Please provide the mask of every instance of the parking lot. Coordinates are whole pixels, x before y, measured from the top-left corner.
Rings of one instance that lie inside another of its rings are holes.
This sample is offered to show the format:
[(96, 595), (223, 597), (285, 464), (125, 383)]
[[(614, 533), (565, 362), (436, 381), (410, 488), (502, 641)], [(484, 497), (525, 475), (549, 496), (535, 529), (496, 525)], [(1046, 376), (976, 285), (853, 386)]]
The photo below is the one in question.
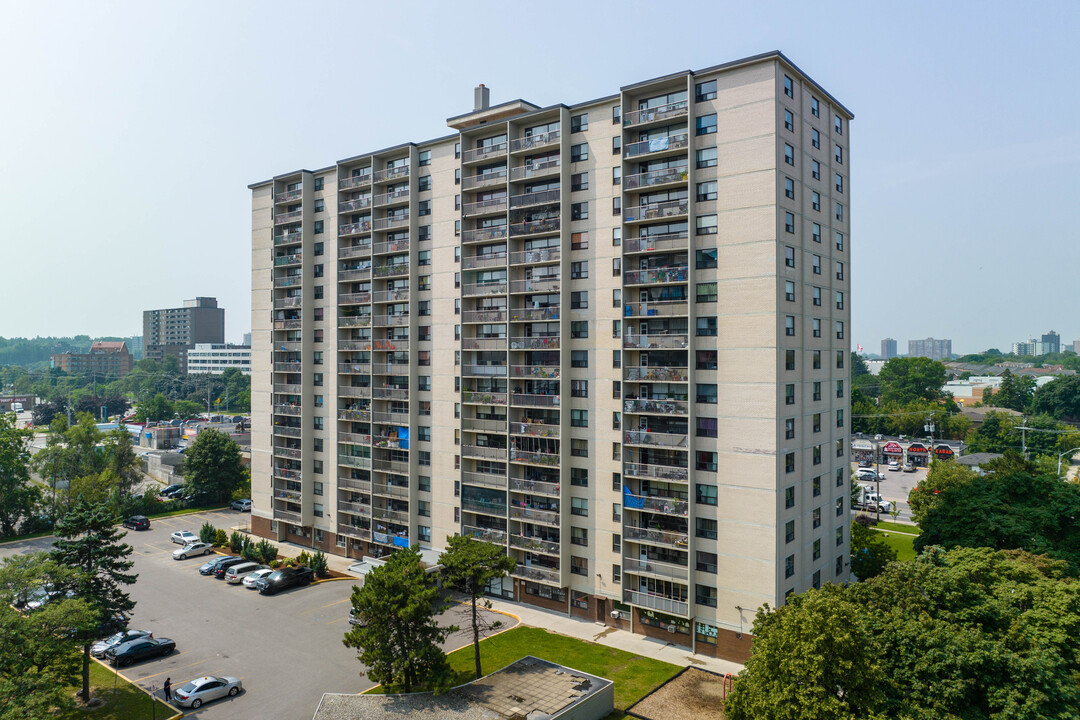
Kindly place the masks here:
[[(900, 471), (890, 471), (883, 463), (878, 469), (885, 476), (880, 485), (880, 491), (882, 498), (891, 501), (900, 511), (898, 521), (911, 523), (911, 515), (908, 498), (911, 489), (915, 487), (920, 481), (925, 479), (928, 471), (925, 467), (918, 468), (912, 473), (907, 473)], [(859, 464), (853, 462), (852, 467), (853, 478)], [(863, 481), (856, 478), (856, 481), (862, 484), (866, 484), (870, 481)], [(891, 521), (891, 517), (887, 518), (882, 518)]]
[[(170, 553), (181, 546), (169, 542), (171, 533), (178, 530), (197, 532), (206, 520), (222, 529), (248, 525), (247, 514), (224, 511), (153, 520), (150, 531), (129, 531), (126, 540), (135, 548), (132, 556), (139, 579), (128, 591), (137, 604), (129, 627), (152, 631), (155, 637), (173, 638), (178, 649), (169, 657), (139, 662), (120, 671), (127, 679), (159, 692), (166, 677), (176, 687), (200, 675), (231, 675), (242, 679), (245, 692), (189, 712), (188, 716), (208, 719), (269, 717), (300, 718), (311, 717), (323, 692), (357, 693), (371, 687), (354, 649), (345, 647), (340, 640), (348, 628), (347, 620), (353, 581), (336, 580), (284, 591), (272, 596), (260, 596), (257, 591), (198, 574), (198, 568), (209, 556), (174, 562)], [(48, 549), (52, 538), (0, 545), (0, 556)], [(455, 605), (444, 615), (445, 623), (466, 627), (469, 618), (465, 606)], [(448, 638), (447, 650), (468, 645), (472, 635), (460, 631)], [(515, 625), (515, 619), (499, 615), (506, 628)]]

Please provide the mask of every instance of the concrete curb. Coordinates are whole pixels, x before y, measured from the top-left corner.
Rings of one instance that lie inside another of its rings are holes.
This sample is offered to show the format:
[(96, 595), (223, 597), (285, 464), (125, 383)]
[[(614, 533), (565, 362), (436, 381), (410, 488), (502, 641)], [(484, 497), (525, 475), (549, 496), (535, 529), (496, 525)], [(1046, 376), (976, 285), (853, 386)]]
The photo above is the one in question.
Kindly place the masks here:
[[(98, 658), (91, 656), (91, 660), (97, 663), (110, 672), (113, 672), (133, 687), (144, 694), (151, 697), (156, 702), (160, 702), (175, 710), (170, 704), (161, 699), (157, 698), (154, 694), (140, 686), (137, 682), (129, 678), (124, 674), (119, 672), (119, 668), (113, 668), (112, 666)], [(163, 720), (178, 720), (186, 715), (185, 711), (177, 711), (175, 715), (169, 717)]]

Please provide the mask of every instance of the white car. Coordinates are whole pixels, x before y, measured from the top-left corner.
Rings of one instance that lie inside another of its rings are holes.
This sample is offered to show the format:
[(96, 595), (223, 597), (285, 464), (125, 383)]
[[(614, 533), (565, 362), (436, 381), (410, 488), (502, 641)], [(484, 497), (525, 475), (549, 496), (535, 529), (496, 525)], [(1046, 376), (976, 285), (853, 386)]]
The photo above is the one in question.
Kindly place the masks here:
[(195, 534), (189, 531), (176, 531), (171, 536), (171, 542), (183, 545), (187, 545), (199, 541), (199, 537)]
[(207, 702), (229, 696), (235, 696), (242, 691), (241, 680), (235, 677), (224, 677), (205, 676), (195, 679), (171, 691), (177, 705), (197, 709)]
[(899, 461), (893, 460), (888, 463), (888, 471), (899, 471), (901, 468)]
[(172, 553), (174, 560), (181, 560), (200, 555), (207, 555), (213, 552), (213, 546), (209, 543), (195, 542), (184, 546), (183, 548), (177, 550)]
[(265, 577), (274, 571), (272, 568), (265, 568), (263, 569), (257, 570), (244, 577), (242, 581), (243, 586), (249, 588), (256, 588), (256, 581)]
[(871, 468), (859, 468), (856, 472), (856, 477), (859, 479), (876, 480), (878, 474)]

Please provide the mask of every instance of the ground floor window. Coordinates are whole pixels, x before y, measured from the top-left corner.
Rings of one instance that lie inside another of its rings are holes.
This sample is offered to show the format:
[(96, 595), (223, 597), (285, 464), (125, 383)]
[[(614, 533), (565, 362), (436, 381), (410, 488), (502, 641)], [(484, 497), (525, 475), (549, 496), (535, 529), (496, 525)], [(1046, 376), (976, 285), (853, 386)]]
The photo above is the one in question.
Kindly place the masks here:
[(532, 595), (546, 599), (555, 600), (559, 602), (566, 602), (565, 590), (558, 588), (554, 588), (541, 584), (525, 581), (524, 586), (525, 594)]
[(704, 623), (695, 623), (695, 641), (715, 645), (717, 644), (718, 628)]

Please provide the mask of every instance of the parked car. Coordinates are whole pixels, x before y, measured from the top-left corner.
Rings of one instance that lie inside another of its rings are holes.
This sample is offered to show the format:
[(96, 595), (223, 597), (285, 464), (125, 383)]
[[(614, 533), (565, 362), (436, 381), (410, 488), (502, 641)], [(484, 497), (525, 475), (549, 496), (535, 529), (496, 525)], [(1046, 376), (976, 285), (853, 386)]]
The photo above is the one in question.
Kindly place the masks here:
[(912, 463), (906, 463), (903, 467), (903, 472), (907, 473), (911, 473), (916, 471), (916, 469)]
[(234, 566), (250, 562), (241, 557), (226, 557), (214, 567), (212, 575), (220, 579), (224, 577), (227, 570)]
[(265, 577), (275, 571), (269, 567), (264, 569), (256, 570), (243, 578), (242, 584), (248, 588), (256, 588), (258, 580)]
[(51, 585), (33, 588), (21, 598), (16, 601), (16, 606), (26, 611), (34, 611), (40, 609), (53, 600), (62, 597), (72, 598), (76, 595), (73, 590), (64, 591)]
[(201, 575), (209, 575), (213, 574), (218, 564), (232, 558), (229, 556), (220, 556), (213, 559), (200, 566), (199, 571)]
[(871, 461), (867, 460), (861, 460), (858, 464), (859, 469), (860, 468), (870, 468), (872, 465)]
[(199, 541), (199, 537), (192, 532), (184, 530), (186, 531), (178, 531), (171, 534), (171, 542), (183, 545), (187, 545)]
[(151, 638), (142, 638), (115, 646), (105, 651), (105, 657), (109, 663), (115, 666), (122, 666), (129, 665), (136, 661), (151, 657), (166, 657), (175, 650), (175, 643), (172, 639), (164, 638), (159, 639)]
[(229, 696), (235, 696), (242, 691), (242, 685), (240, 679), (233, 677), (224, 677), (204, 676), (193, 680), (173, 690), (174, 701), (180, 706), (197, 709), (207, 702)]
[(158, 493), (159, 495), (166, 496), (177, 489), (183, 486), (179, 484), (170, 484), (161, 489)]
[(858, 479), (877, 480), (877, 473), (871, 468), (859, 468), (856, 472), (856, 476)]
[(161, 495), (170, 499), (176, 499), (182, 496), (184, 489), (184, 485), (179, 485), (170, 490), (166, 492), (163, 491)]
[(132, 516), (125, 520), (123, 524), (124, 527), (136, 530), (150, 530), (150, 522), (148, 518), (140, 515), (135, 516)]
[(173, 551), (172, 556), (175, 560), (181, 560), (200, 555), (207, 555), (213, 553), (213, 547), (211, 544), (200, 542), (186, 544), (183, 548)]
[(365, 627), (368, 623), (365, 617), (357, 612), (355, 608), (350, 608), (348, 622), (352, 625), (361, 627)]
[(141, 630), (125, 630), (114, 634), (93, 644), (90, 651), (92, 656), (98, 658), (104, 657), (106, 651), (111, 648), (133, 640), (144, 638), (153, 638), (152, 632)]
[(230, 505), (231, 509), (241, 512), (248, 512), (251, 510), (252, 502), (250, 499), (243, 499), (234, 501)]
[(265, 566), (255, 562), (244, 562), (232, 566), (226, 569), (224, 576), (225, 580), (230, 584), (239, 584), (249, 574), (257, 570), (263, 569)]
[(888, 465), (888, 471), (899, 471), (901, 468), (899, 461), (895, 460), (891, 460)]
[(314, 578), (314, 572), (308, 567), (300, 566), (293, 568), (284, 568), (276, 570), (265, 577), (257, 580), (256, 585), (261, 595), (271, 595), (286, 588), (308, 585)]

